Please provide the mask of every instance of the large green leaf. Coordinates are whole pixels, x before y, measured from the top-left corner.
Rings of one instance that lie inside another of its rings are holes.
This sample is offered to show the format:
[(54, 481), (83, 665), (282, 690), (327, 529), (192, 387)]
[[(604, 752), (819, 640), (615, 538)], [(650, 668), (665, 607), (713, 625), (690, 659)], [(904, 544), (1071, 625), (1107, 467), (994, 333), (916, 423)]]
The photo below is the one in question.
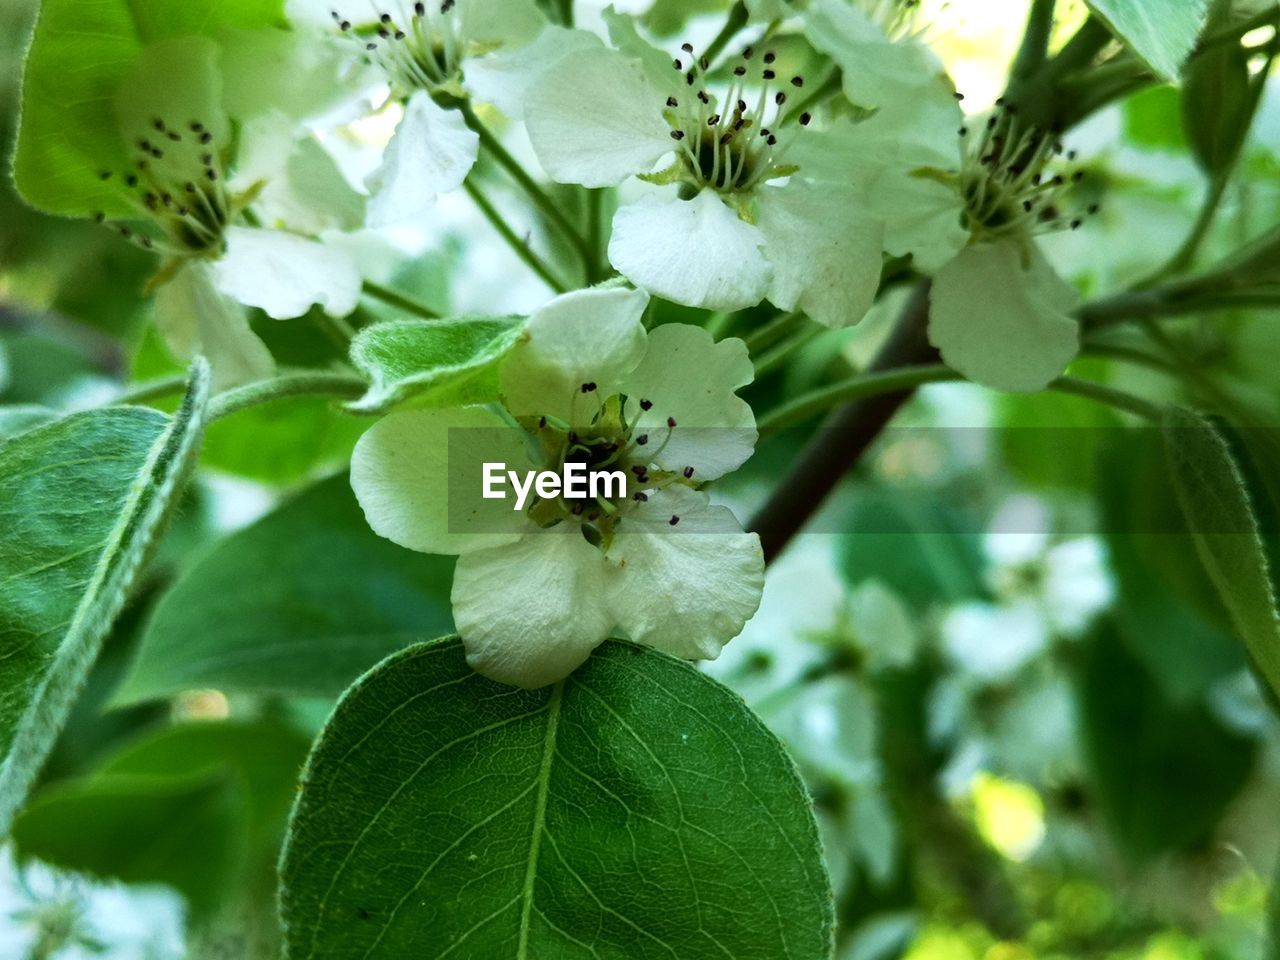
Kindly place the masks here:
[(1265, 550), (1244, 481), (1226, 442), (1206, 420), (1188, 411), (1172, 407), (1164, 416), (1163, 431), (1174, 484), (1202, 561), (1257, 669), (1275, 693), (1280, 694), (1280, 619)]
[(127, 215), (131, 210), (111, 185), (98, 178), (103, 169), (120, 170), (127, 165), (126, 146), (117, 127), (113, 101), (118, 85), (144, 46), (163, 39), (193, 35), (214, 36), (228, 27), (263, 27), (283, 22), (283, 0), (220, 0), (216, 3), (193, 3), (188, 0), (99, 0), (90, 4), (75, 0), (44, 0), (27, 59), (23, 81), (21, 123), (14, 158), (14, 178), (27, 202), (49, 212), (82, 216), (99, 209), (113, 215)]
[(37, 794), (14, 824), (13, 835), (19, 852), (68, 869), (129, 882), (165, 883), (181, 891), (198, 911), (205, 914), (245, 893), (268, 893), (275, 859), (308, 742), (301, 734), (271, 722), (242, 723), (212, 722), (173, 727), (147, 737), (111, 757), (86, 777), (51, 787)]
[(363, 517), (344, 474), (322, 482), (248, 528), (229, 537), (196, 563), (160, 602), (143, 639), (136, 662), (115, 700), (117, 704), (139, 702), (194, 688), (335, 696), (378, 660), (414, 642), (452, 631), (449, 597), (453, 560), (404, 550), (374, 534)]
[(1207, 14), (1209, 0), (1088, 0), (1090, 8), (1158, 74), (1171, 82), (1178, 79), (1182, 66), (1195, 44)]
[(498, 398), (497, 366), (519, 337), (523, 321), (520, 317), (488, 317), (440, 320), (404, 320), (376, 324), (361, 331), (352, 343), (351, 361), (370, 378), (371, 385), (367, 395), (347, 407), (359, 413), (381, 413), (412, 398), (416, 403), (443, 406), (490, 402)]
[(178, 412), (171, 418), (150, 410), (122, 407), (80, 413), (28, 431), (0, 444), (0, 526), (7, 534), (0, 542), (0, 836), (6, 831), (51, 747), (93, 665), (106, 634), (120, 610), (168, 517), (194, 462), (202, 433), (209, 386), (208, 365), (199, 359), (193, 368), (190, 387)]
[(408, 649), (378, 666), (344, 696), (312, 753), (286, 844), (281, 898), (290, 960), (423, 957), (456, 960), (648, 960), (754, 960), (816, 960), (831, 956), (833, 905), (806, 793), (782, 747), (736, 697), (688, 664), (625, 642), (606, 642), (580, 670), (561, 683), (535, 692), (499, 685), (469, 671), (457, 639)]
[(1086, 642), (1081, 680), (1081, 714), (1084, 745), (1096, 798), (1116, 845), (1136, 864), (1143, 864), (1166, 852), (1193, 848), (1211, 838), (1222, 816), (1251, 773), (1254, 743), (1222, 727), (1202, 703), (1177, 704), (1170, 701), (1139, 661), (1129, 653), (1109, 622), (1104, 620)]

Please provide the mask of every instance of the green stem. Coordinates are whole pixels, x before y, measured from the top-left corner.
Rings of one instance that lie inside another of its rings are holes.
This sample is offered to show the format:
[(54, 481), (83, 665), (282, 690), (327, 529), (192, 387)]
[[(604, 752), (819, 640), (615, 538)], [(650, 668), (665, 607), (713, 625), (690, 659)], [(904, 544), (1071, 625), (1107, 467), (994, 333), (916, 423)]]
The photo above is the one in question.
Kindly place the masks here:
[(518, 256), (554, 290), (561, 294), (568, 289), (567, 285), (554, 274), (545, 262), (532, 251), (524, 240), (518, 236), (496, 208), (469, 178), (463, 186), (484, 215)]
[(1120, 390), (1090, 381), (1067, 377), (1062, 377), (1052, 382), (1048, 388), (1052, 391), (1086, 398), (1154, 422), (1159, 422), (1164, 414), (1160, 407), (1141, 398)]
[(371, 281), (366, 280), (363, 284), (363, 291), (365, 295), (420, 318), (432, 320), (441, 318), (441, 314), (434, 310), (396, 291)]
[(558, 0), (558, 14), (561, 25), (571, 28), (574, 26), (574, 0)]
[(351, 342), (355, 335), (354, 329), (342, 318), (333, 317), (322, 311), (315, 311), (311, 316), (313, 321), (321, 331), (339, 350), (344, 357), (348, 354)]
[(803, 315), (796, 312), (781, 312), (743, 338), (750, 354), (755, 357), (765, 348), (780, 340), (785, 335), (799, 322)]
[(592, 252), (592, 265), (595, 271), (588, 275), (588, 282), (599, 282), (607, 272), (607, 260), (604, 236), (604, 202), (608, 188), (595, 188), (586, 190), (587, 242)]
[(585, 270), (589, 276), (596, 271), (595, 254), (579, 230), (574, 226), (561, 209), (559, 204), (532, 178), (519, 162), (506, 149), (499, 140), (478, 118), (469, 102), (464, 101), (459, 108), (469, 126), (478, 136), (483, 147), (512, 177), (547, 219), (559, 229), (579, 253)]
[(886, 371), (862, 374), (802, 395), (771, 410), (760, 418), (757, 425), (761, 435), (772, 433), (820, 414), (837, 405), (880, 395), (913, 389), (926, 384), (961, 380), (961, 376), (943, 364), (929, 364)]
[(1082, 356), (1098, 357), (1104, 359), (1122, 361), (1178, 378), (1181, 374), (1173, 364), (1163, 359), (1136, 348), (1120, 344), (1100, 343), (1086, 343), (1082, 351)]
[(1041, 68), (1047, 59), (1049, 43), (1052, 32), (1055, 6), (1055, 0), (1033, 0), (1021, 46), (1011, 70), (1011, 76), (1019, 79), (1028, 77)]
[(797, 351), (814, 340), (824, 332), (824, 328), (814, 324), (790, 337), (762, 353), (753, 363), (756, 378), (761, 379), (783, 364)]
[(728, 12), (724, 26), (706, 49), (700, 56), (712, 62), (720, 54), (728, 43), (747, 23), (749, 15), (744, 2), (738, 0)]
[(211, 422), (251, 407), (289, 396), (314, 395), (353, 399), (363, 395), (368, 385), (362, 378), (349, 374), (322, 372), (301, 372), (286, 374), (234, 388), (216, 396), (210, 401), (208, 415)]

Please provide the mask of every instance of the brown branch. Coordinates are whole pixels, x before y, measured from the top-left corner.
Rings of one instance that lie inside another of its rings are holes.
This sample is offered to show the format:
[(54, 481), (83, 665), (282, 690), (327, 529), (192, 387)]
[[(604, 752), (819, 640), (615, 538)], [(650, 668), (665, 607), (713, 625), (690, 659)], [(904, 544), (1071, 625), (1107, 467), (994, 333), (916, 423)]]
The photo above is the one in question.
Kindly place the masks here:
[[(911, 389), (848, 403), (834, 411), (803, 450), (792, 468), (748, 526), (760, 535), (766, 563), (775, 559), (815, 512), (845, 474), (855, 466), (887, 424), (915, 391)], [(917, 285), (890, 336), (866, 369), (870, 374), (939, 361), (939, 354), (929, 343), (926, 330), (930, 286), (924, 281)]]

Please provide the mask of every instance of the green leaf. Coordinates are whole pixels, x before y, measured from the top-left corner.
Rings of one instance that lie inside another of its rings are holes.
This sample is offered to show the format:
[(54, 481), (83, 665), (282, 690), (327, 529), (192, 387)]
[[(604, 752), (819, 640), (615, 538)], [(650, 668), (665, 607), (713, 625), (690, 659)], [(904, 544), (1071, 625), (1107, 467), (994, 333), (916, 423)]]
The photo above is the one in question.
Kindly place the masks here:
[(982, 579), (984, 562), (978, 523), (946, 500), (929, 491), (900, 489), (870, 489), (857, 496), (841, 528), (855, 532), (842, 537), (839, 559), (843, 574), (853, 584), (872, 577), (879, 579), (910, 604), (918, 608), (986, 597), (988, 592)]
[(53, 213), (84, 216), (98, 209), (120, 216), (129, 212), (113, 185), (99, 180), (101, 170), (123, 170), (128, 163), (127, 146), (118, 129), (114, 103), (117, 87), (143, 48), (156, 41), (183, 36), (216, 37), (223, 29), (264, 27), (283, 23), (283, 0), (225, 0), (212, 4), (173, 0), (150, 0), (146, 3), (112, 0), (87, 4), (74, 0), (44, 0), (25, 66), (22, 96), (21, 121), (13, 164), (14, 180), (25, 199), (34, 206)]
[(257, 405), (212, 423), (208, 429), (202, 461), (207, 467), (276, 486), (293, 486), (332, 472), (347, 463), (359, 437), (371, 425), (368, 420), (344, 414), (340, 406), (329, 398), (310, 396), (286, 396)]
[(1088, 0), (1089, 7), (1160, 76), (1172, 82), (1177, 81), (1183, 64), (1194, 46), (1207, 15), (1208, 0)]
[(1234, 165), (1244, 144), (1253, 116), (1253, 105), (1248, 58), (1243, 48), (1236, 44), (1223, 44), (1199, 57), (1188, 67), (1182, 93), (1182, 123), (1194, 157), (1204, 171), (1212, 177), (1227, 174)]
[(398, 653), (361, 679), (341, 700), (309, 759), (282, 862), (282, 903), (288, 955), (291, 959), (429, 957), (456, 960), (641, 960), (654, 959), (816, 960), (832, 956), (833, 905), (807, 795), (782, 747), (735, 696), (686, 663), (625, 642), (608, 641), (573, 676), (554, 686), (531, 692), (496, 684), (468, 670), (459, 640), (448, 639)]
[(1253, 743), (1221, 727), (1202, 703), (1176, 704), (1170, 701), (1138, 660), (1130, 654), (1106, 620), (1086, 642), (1081, 684), (1082, 733), (1097, 799), (1115, 843), (1138, 866), (1168, 851), (1192, 849), (1210, 838), (1229, 804), (1246, 782), (1253, 765)]
[(88, 776), (41, 791), (16, 821), (13, 833), (19, 852), (61, 867), (128, 882), (169, 884), (182, 892), (202, 915), (252, 888), (261, 894), (270, 886), (273, 866), (308, 743), (303, 735), (273, 723), (212, 722), (173, 727), (147, 737), (110, 758)]
[(1173, 481), (1205, 569), (1226, 606), (1236, 630), (1260, 673), (1274, 692), (1280, 694), (1280, 619), (1265, 550), (1244, 481), (1225, 441), (1206, 420), (1189, 411), (1172, 407), (1166, 414), (1162, 427)]
[(1243, 651), (1231, 632), (1230, 618), (1212, 584), (1208, 582), (1170, 480), (1163, 440), (1157, 431), (1122, 430), (1112, 433), (1097, 462), (1097, 493), (1109, 564), (1117, 586), (1116, 627), (1129, 649), (1160, 684), (1165, 696), (1177, 703), (1190, 703), (1202, 698), (1212, 685), (1246, 667)]
[(166, 523), (194, 463), (202, 434), (209, 387), (208, 364), (198, 359), (181, 409), (171, 418), (143, 408), (118, 407), (76, 414), (0, 443), (0, 528), (15, 533), (0, 540), (0, 755), (0, 835), (4, 835), (63, 725), (113, 623)]
[(345, 473), (320, 483), (251, 526), (228, 537), (195, 563), (160, 601), (142, 641), (136, 661), (113, 702), (122, 705), (168, 696), (184, 690), (214, 688), (230, 691), (335, 696), (380, 659), (416, 641), (448, 633), (453, 629), (449, 597), (454, 559), (409, 552), (372, 533), (354, 498)]
[(516, 343), (523, 326), (523, 317), (485, 317), (441, 320), (408, 320), (380, 323), (362, 330), (352, 342), (351, 360), (372, 382), (366, 396), (348, 405), (349, 411), (376, 415), (411, 400), (417, 405), (450, 406), (489, 402), (498, 399), (498, 367), (501, 360)]

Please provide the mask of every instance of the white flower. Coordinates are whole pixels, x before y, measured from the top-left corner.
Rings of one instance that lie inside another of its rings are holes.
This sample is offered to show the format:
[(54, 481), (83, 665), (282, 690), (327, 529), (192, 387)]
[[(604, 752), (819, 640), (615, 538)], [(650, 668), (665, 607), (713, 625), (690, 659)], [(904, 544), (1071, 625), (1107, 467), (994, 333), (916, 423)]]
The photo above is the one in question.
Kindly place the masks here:
[[(640, 287), (676, 302), (709, 309), (737, 311), (767, 298), (782, 310), (800, 309), (829, 327), (857, 323), (873, 301), (880, 278), (882, 225), (868, 210), (862, 186), (846, 180), (821, 179), (791, 160), (790, 150), (801, 140), (823, 134), (809, 130), (802, 77), (778, 76), (773, 51), (748, 48), (726, 65), (733, 78), (716, 91), (707, 85), (713, 66), (686, 44), (673, 59), (639, 38), (630, 19), (606, 11), (613, 47), (582, 42), (535, 78), (525, 99), (525, 117), (534, 151), (551, 178), (597, 188), (637, 177), (672, 190), (622, 207), (615, 216), (608, 256), (617, 270)], [(674, 156), (673, 162), (655, 174), (659, 161)]]
[[(271, 375), (274, 365), (270, 353), (249, 327), (243, 305), (259, 307), (276, 320), (300, 316), (317, 304), (336, 317), (354, 310), (361, 286), (361, 276), (347, 256), (313, 239), (281, 229), (266, 229), (244, 215), (275, 176), (288, 185), (286, 170), (298, 142), (287, 115), (265, 112), (243, 124), (236, 149), (231, 119), (224, 105), (218, 46), (208, 39), (190, 37), (161, 41), (144, 48), (115, 97), (116, 118), (130, 161), (126, 170), (103, 169), (100, 177), (115, 190), (110, 218), (104, 211), (95, 216), (131, 242), (162, 255), (165, 261), (151, 284), (156, 290), (156, 323), (172, 349), (182, 357), (202, 352), (211, 359), (217, 388)], [(277, 226), (281, 219), (266, 204), (262, 212)], [(320, 177), (313, 158), (308, 170)]]
[[(647, 334), (640, 320), (648, 300), (646, 293), (614, 287), (579, 291), (560, 296), (535, 313), (501, 369), (502, 407), (413, 410), (391, 414), (362, 436), (353, 458), (352, 485), (373, 530), (403, 546), (424, 552), (459, 554), (452, 594), (455, 621), (473, 668), (497, 680), (532, 688), (564, 678), (618, 627), (632, 639), (689, 659), (714, 658), (755, 612), (763, 586), (763, 560), (757, 536), (744, 533), (729, 510), (712, 504), (697, 485), (739, 467), (752, 453), (756, 435), (752, 412), (734, 393), (754, 375), (742, 341), (714, 342), (702, 328), (666, 324)], [(594, 498), (532, 497), (523, 510), (512, 510), (512, 501), (483, 498), (483, 463), (502, 463), (512, 470), (562, 471), (566, 462), (626, 472), (629, 488), (620, 495)]]
[(841, 66), (844, 93), (852, 103), (876, 112), (864, 122), (840, 121), (829, 134), (833, 146), (820, 153), (807, 144), (800, 147), (798, 163), (827, 177), (844, 177), (864, 184), (872, 207), (885, 221), (885, 251), (894, 256), (911, 256), (917, 268), (934, 274), (929, 336), (947, 363), (973, 381), (1005, 391), (1037, 391), (1057, 377), (1078, 352), (1077, 293), (1054, 272), (1036, 247), (1035, 236), (1051, 229), (1079, 226), (1082, 218), (1062, 215), (1061, 203), (1070, 179), (1055, 168), (1061, 149), (1055, 138), (1021, 123), (1015, 107), (1003, 107), (987, 120), (979, 136), (963, 125), (958, 102), (937, 58), (900, 21), (887, 32), (871, 18), (841, 0), (813, 0), (806, 17), (806, 37)]
[[(356, 11), (332, 6), (333, 0), (289, 0), (288, 13), (296, 22), (327, 23), (352, 41), (389, 84), (392, 98), (404, 102), (404, 113), (376, 171), (365, 182), (371, 194), (367, 223), (376, 228), (420, 215), (442, 194), (462, 185), (478, 157), (479, 138), (457, 106), (472, 93), (506, 106), (518, 101), (513, 75), (503, 61), (528, 46), (535, 56), (546, 54), (546, 47), (531, 43), (547, 24), (533, 0), (431, 0), (427, 2), (387, 0)], [(473, 72), (479, 81), (473, 90), (471, 79)]]

